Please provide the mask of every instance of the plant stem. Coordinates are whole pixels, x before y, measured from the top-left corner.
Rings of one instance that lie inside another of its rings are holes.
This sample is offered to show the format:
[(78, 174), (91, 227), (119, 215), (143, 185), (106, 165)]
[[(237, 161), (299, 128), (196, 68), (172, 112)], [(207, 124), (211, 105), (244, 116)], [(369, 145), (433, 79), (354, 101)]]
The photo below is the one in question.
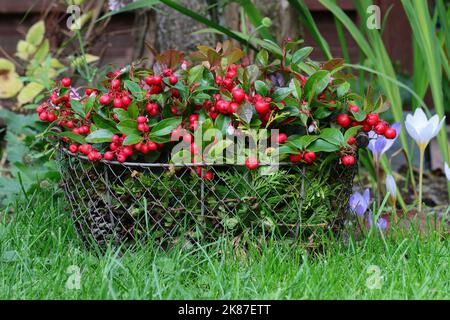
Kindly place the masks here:
[(420, 160), (419, 179), (419, 203), (418, 210), (420, 214), (422, 211), (422, 197), (423, 183), (423, 179), (424, 159), (424, 154), (426, 146), (427, 145), (419, 145), (420, 153)]
[(375, 165), (376, 175), (377, 193), (377, 200), (376, 198), (378, 208), (380, 207), (381, 199), (381, 179), (380, 164), (380, 160), (378, 156), (376, 157), (375, 158)]

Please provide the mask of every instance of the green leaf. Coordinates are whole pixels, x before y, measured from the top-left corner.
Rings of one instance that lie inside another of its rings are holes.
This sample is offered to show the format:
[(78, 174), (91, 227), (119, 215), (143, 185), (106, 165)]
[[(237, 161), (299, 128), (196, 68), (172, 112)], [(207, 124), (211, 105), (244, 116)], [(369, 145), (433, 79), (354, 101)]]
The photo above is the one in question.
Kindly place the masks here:
[(350, 84), (347, 82), (343, 82), (337, 89), (337, 94), (339, 98), (341, 98), (345, 96), (350, 89)]
[(290, 83), (289, 86), (294, 96), (297, 100), (301, 100), (302, 98), (302, 89), (300, 81), (298, 79), (294, 78)]
[(366, 117), (367, 114), (362, 109), (361, 107), (358, 112), (354, 113), (356, 112), (350, 111), (353, 116), (354, 116), (355, 120), (359, 122), (363, 121)]
[(314, 113), (314, 117), (317, 119), (323, 119), (331, 115), (333, 111), (328, 110), (326, 107), (319, 107)]
[(139, 110), (137, 105), (136, 102), (134, 102), (128, 106), (127, 111), (129, 118), (133, 119), (137, 119), (137, 118), (139, 115)]
[(274, 92), (271, 97), (273, 102), (280, 102), (286, 98), (287, 97), (288, 97), (291, 92), (291, 88), (287, 87), (281, 87), (277, 89)]
[(131, 119), (127, 111), (121, 108), (114, 108), (113, 111), (115, 115), (116, 115), (120, 122)]
[(116, 126), (116, 123), (113, 121), (109, 119), (104, 118), (101, 116), (96, 114), (92, 114), (92, 119), (94, 123), (97, 127), (101, 129), (105, 129), (110, 131), (114, 133), (118, 133), (119, 132)]
[(71, 108), (74, 112), (83, 117), (86, 115), (84, 107), (80, 102), (79, 100), (72, 99), (70, 100), (71, 106)]
[(67, 137), (71, 140), (78, 143), (83, 144), (85, 143), (85, 139), (82, 135), (73, 133), (74, 132), (67, 131), (65, 132), (61, 132), (56, 134), (57, 136), (62, 137)]
[(189, 70), (188, 81), (188, 82), (191, 86), (193, 83), (197, 83), (200, 82), (203, 76), (204, 66), (202, 65), (198, 65), (193, 67)]
[(256, 61), (260, 64), (265, 67), (268, 65), (269, 61), (268, 52), (265, 50), (260, 50), (256, 56)]
[(161, 121), (152, 128), (151, 132), (152, 136), (161, 137), (161, 136), (165, 136), (170, 134), (172, 130), (176, 129), (182, 121), (181, 117), (175, 117), (171, 118), (168, 118)]
[(318, 139), (309, 146), (308, 150), (316, 152), (334, 152), (339, 150), (339, 147), (324, 140), (320, 139)]
[(340, 130), (335, 128), (326, 128), (322, 130), (320, 134), (320, 138), (332, 144), (339, 146), (341, 146), (345, 144), (344, 136)]
[(265, 97), (267, 96), (269, 90), (265, 82), (264, 82), (260, 80), (256, 80), (254, 84), (256, 92), (262, 96)]
[(320, 70), (313, 74), (307, 81), (304, 88), (305, 96), (310, 97), (308, 98), (313, 97), (319, 94), (328, 86), (331, 76), (329, 72), (325, 70)]
[(214, 127), (220, 131), (223, 135), (224, 136), (226, 135), (228, 127), (231, 121), (231, 120), (230, 116), (225, 115), (221, 113), (222, 114), (219, 114), (215, 120), (214, 125)]
[(363, 126), (354, 126), (356, 127), (352, 127), (348, 129), (347, 129), (344, 135), (344, 140), (347, 142), (350, 137), (354, 137), (362, 127)]
[(121, 133), (123, 133), (127, 135), (139, 135), (140, 133), (137, 129), (137, 121), (135, 120), (130, 120), (125, 120), (120, 122), (117, 126), (117, 127)]
[(312, 47), (305, 47), (296, 51), (292, 56), (291, 64), (296, 65), (302, 61), (312, 53), (313, 49)]
[(293, 139), (288, 139), (288, 140), (287, 144), (300, 150), (302, 150), (308, 147), (308, 146), (319, 138), (319, 136), (311, 135), (303, 135), (305, 136), (296, 137)]
[(35, 82), (30, 82), (24, 87), (22, 89), (19, 93), (17, 97), (17, 102), (18, 100), (19, 105), (22, 105), (29, 102), (32, 102), (35, 97), (44, 89), (44, 87), (41, 83)]
[(281, 155), (290, 154), (297, 154), (299, 152), (298, 149), (292, 147), (286, 144), (281, 146), (278, 149), (278, 153), (281, 157)]
[(111, 131), (104, 129), (100, 129), (93, 132), (86, 137), (86, 141), (90, 143), (96, 143), (111, 142), (111, 138), (113, 134)]
[(136, 144), (142, 141), (143, 139), (143, 137), (139, 135), (131, 134), (129, 135), (127, 135), (123, 143), (123, 145), (127, 146), (130, 145)]
[(144, 91), (137, 83), (130, 80), (125, 80), (124, 83), (124, 87), (131, 92), (133, 96), (139, 99), (140, 99), (143, 97), (143, 93)]
[(36, 23), (32, 26), (30, 28), (27, 33), (25, 41), (35, 46), (36, 46), (40, 45), (43, 40), (45, 31), (45, 26), (44, 21), (41, 20)]

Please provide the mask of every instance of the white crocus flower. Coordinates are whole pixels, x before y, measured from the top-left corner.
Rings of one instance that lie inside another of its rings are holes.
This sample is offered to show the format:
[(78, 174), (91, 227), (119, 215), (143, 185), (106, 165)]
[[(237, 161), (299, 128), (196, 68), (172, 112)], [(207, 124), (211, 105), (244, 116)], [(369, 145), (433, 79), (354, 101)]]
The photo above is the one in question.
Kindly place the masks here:
[(444, 168), (445, 174), (446, 176), (449, 181), (450, 181), (450, 169), (447, 163), (446, 162)]
[(397, 190), (397, 186), (394, 177), (391, 175), (387, 175), (386, 178), (386, 187), (387, 193), (388, 191), (390, 195), (390, 199), (393, 205), (394, 209), (396, 208)]
[(391, 175), (387, 175), (386, 178), (386, 188), (387, 190), (390, 194), (390, 196), (395, 198), (396, 197), (397, 189), (396, 183), (393, 176)]
[(414, 113), (414, 115), (408, 114), (406, 118), (405, 125), (407, 131), (409, 135), (413, 138), (420, 148), (425, 148), (431, 140), (437, 135), (439, 131), (442, 127), (445, 120), (445, 116), (440, 122), (439, 120), (439, 116), (435, 115), (429, 119), (427, 117), (424, 112), (421, 108), (417, 108)]
[(424, 112), (421, 108), (417, 108), (414, 113), (414, 115), (408, 114), (406, 118), (405, 125), (407, 131), (413, 140), (414, 139), (418, 146), (420, 151), (420, 160), (419, 183), (419, 204), (418, 209), (420, 213), (422, 210), (423, 171), (424, 159), (424, 152), (429, 142), (438, 134), (444, 123), (445, 117), (440, 121), (438, 115), (435, 115), (429, 119), (427, 117)]

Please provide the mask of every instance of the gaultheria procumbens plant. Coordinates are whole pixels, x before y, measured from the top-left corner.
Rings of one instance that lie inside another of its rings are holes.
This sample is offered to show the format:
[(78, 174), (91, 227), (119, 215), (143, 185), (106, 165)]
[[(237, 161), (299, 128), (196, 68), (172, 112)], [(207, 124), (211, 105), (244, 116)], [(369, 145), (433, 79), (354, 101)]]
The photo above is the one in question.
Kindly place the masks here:
[(297, 48), (296, 42), (285, 42), (282, 46), (283, 58), (271, 60), (267, 51), (259, 51), (253, 65), (240, 49), (231, 47), (230, 41), (213, 48), (202, 46), (187, 57), (182, 53), (175, 50), (168, 50), (159, 55), (152, 69), (141, 68), (134, 64), (110, 73), (98, 86), (81, 90), (72, 86), (71, 79), (65, 78), (57, 83), (49, 98), (42, 102), (37, 110), (42, 121), (48, 121), (57, 130), (48, 130), (46, 134), (58, 137), (64, 147), (74, 154), (86, 155), (91, 161), (106, 160), (144, 162), (198, 162), (214, 163), (223, 158), (224, 150), (233, 145), (235, 136), (247, 136), (258, 147), (263, 141), (267, 147), (258, 155), (246, 142), (246, 148), (239, 150), (237, 157), (250, 169), (258, 168), (260, 163), (277, 156), (280, 161), (302, 162), (311, 165), (316, 162), (335, 158), (344, 166), (355, 166), (357, 149), (368, 144), (360, 141), (360, 133), (373, 131), (378, 135), (393, 140), (398, 132), (379, 117), (379, 111), (384, 109), (378, 103), (352, 92), (347, 81), (351, 75), (344, 72), (342, 60), (336, 59), (320, 64), (309, 59), (310, 48)]

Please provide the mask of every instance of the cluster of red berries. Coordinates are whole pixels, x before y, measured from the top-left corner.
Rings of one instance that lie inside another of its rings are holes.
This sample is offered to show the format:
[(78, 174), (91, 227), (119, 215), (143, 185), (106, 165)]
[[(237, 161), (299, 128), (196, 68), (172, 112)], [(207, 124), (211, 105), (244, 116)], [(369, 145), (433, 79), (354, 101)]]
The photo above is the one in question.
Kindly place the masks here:
[(102, 105), (108, 105), (112, 102), (113, 106), (116, 108), (121, 108), (126, 110), (132, 101), (130, 97), (130, 93), (126, 90), (122, 90), (122, 82), (118, 79), (112, 79), (110, 82), (110, 88), (109, 92), (103, 95), (99, 99), (99, 103)]
[(131, 146), (124, 146), (123, 143), (126, 137), (126, 135), (112, 135), (111, 140), (111, 142), (109, 146), (109, 151), (105, 152), (104, 157), (105, 160), (111, 160), (115, 157), (119, 162), (125, 162), (127, 158), (133, 155), (133, 147)]
[(291, 154), (290, 157), (290, 161), (294, 163), (299, 163), (303, 161), (307, 164), (313, 164), (317, 157), (317, 154), (313, 151), (306, 151), (304, 152), (300, 152), (296, 154)]
[[(384, 135), (388, 139), (393, 139), (398, 135), (395, 129), (391, 128), (389, 124), (385, 121), (380, 119), (378, 114), (371, 113), (367, 115), (365, 119), (361, 122), (356, 121), (346, 114), (342, 114), (338, 115), (337, 120), (336, 120), (339, 125), (345, 128), (352, 126), (362, 126), (361, 131), (368, 132), (373, 130), (376, 134), (380, 135)], [(349, 106), (354, 109), (359, 107), (356, 106)]]
[[(95, 149), (92, 145), (88, 144), (83, 144), (78, 146), (75, 144), (71, 144), (69, 147), (69, 151), (73, 153), (75, 153), (79, 152), (86, 155), (90, 161), (97, 161), (102, 159), (102, 154)], [(105, 156), (106, 158), (106, 153)]]

